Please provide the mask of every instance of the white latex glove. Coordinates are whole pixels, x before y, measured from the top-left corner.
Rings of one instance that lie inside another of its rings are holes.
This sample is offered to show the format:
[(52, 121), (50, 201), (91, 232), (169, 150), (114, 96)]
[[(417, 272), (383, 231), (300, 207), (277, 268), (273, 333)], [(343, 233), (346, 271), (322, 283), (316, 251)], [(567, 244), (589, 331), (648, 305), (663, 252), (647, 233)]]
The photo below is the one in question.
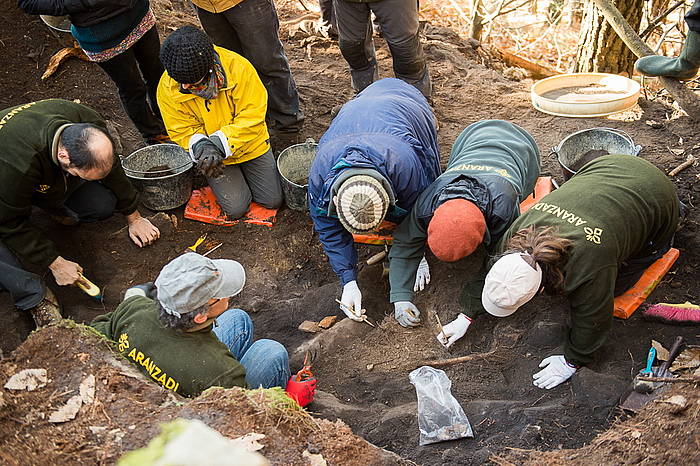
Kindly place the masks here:
[(569, 364), (563, 355), (555, 355), (543, 359), (539, 366), (544, 369), (533, 375), (533, 384), (539, 388), (548, 389), (554, 388), (567, 380), (577, 371), (577, 367)]
[(343, 288), (341, 300), (343, 304), (341, 308), (348, 318), (358, 322), (362, 321), (361, 317), (362, 313), (362, 308), (361, 304), (362, 296), (356, 281), (350, 281)]
[(437, 340), (447, 348), (448, 348), (458, 340), (464, 336), (472, 321), (472, 320), (464, 314), (460, 313), (457, 318), (443, 327), (443, 332), (437, 335)]
[(421, 291), (430, 283), (430, 275), (429, 266), (425, 257), (425, 255), (421, 260), (416, 273), (416, 277), (414, 287), (414, 292)]
[(395, 318), (398, 322), (398, 323), (404, 327), (414, 327), (420, 324), (420, 312), (416, 306), (412, 302), (406, 301), (399, 301), (394, 303), (395, 307)]

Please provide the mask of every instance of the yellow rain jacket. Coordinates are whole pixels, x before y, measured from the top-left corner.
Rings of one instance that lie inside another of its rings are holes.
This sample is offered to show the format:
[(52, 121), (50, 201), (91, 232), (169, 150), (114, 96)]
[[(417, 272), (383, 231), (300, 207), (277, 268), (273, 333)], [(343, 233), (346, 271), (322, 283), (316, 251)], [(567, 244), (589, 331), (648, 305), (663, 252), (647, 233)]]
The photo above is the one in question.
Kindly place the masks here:
[(211, 135), (220, 130), (227, 138), (231, 154), (222, 162), (228, 165), (246, 162), (264, 154), (270, 149), (269, 136), (265, 120), (267, 105), (267, 93), (255, 69), (245, 58), (234, 52), (215, 46), (226, 74), (227, 86), (219, 91), (217, 97), (208, 101), (192, 94), (180, 93), (180, 85), (165, 72), (160, 80), (157, 92), (157, 99), (168, 134), (175, 143), (188, 150), (190, 138), (196, 134)]
[(244, 0), (191, 0), (196, 6), (205, 10), (212, 13), (220, 13), (225, 11), (237, 5)]

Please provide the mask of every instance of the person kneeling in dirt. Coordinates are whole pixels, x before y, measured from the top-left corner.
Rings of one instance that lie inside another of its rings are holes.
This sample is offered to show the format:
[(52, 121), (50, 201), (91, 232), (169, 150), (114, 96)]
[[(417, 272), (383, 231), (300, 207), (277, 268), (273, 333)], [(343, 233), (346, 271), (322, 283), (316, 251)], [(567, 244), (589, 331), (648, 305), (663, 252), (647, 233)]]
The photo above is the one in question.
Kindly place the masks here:
[(681, 206), (674, 184), (655, 166), (641, 158), (625, 155), (607, 155), (589, 162), (572, 178), (521, 215), (507, 231), (498, 246), (501, 255), (486, 276), (481, 297), (482, 305), (488, 313), (498, 317), (508, 316), (530, 300), (541, 290), (548, 294), (567, 295), (570, 306), (570, 327), (564, 344), (563, 353), (545, 358), (540, 364), (541, 371), (533, 375), (535, 386), (550, 389), (569, 379), (579, 367), (592, 361), (593, 355), (604, 343), (613, 321), (614, 297), (623, 293), (637, 282), (646, 269), (669, 250), (679, 225)]
[(317, 152), (310, 171), (308, 193), (310, 215), (328, 258), (343, 287), (341, 308), (350, 319), (361, 321), (361, 293), (357, 284), (357, 254), (353, 246), (353, 234), (365, 234), (378, 227), (385, 217), (392, 222), (402, 221), (422, 191), (440, 175), (439, 155), (435, 118), (425, 97), (414, 87), (398, 79), (388, 78), (373, 83), (349, 102), (344, 105), (319, 142)]
[(114, 153), (114, 147), (101, 116), (91, 109), (73, 102), (57, 99), (50, 99), (17, 106), (0, 111), (0, 290), (9, 291), (17, 308), (31, 312), (38, 327), (62, 319), (57, 300), (40, 276), (24, 269), (14, 254), (37, 266), (50, 269), (58, 285), (73, 285), (81, 278), (82, 267), (78, 264), (63, 258), (52, 241), (29, 222), (32, 206), (37, 206), (48, 212), (55, 221), (64, 225), (75, 225), (81, 222), (92, 222), (109, 218), (115, 210), (125, 215), (131, 239), (140, 247), (151, 243), (159, 237), (160, 231), (138, 213), (138, 194), (127, 178)]
[[(495, 245), (519, 214), (519, 204), (532, 193), (540, 171), (540, 159), (538, 147), (531, 135), (517, 125), (501, 120), (485, 120), (473, 124), (466, 128), (455, 141), (445, 172), (421, 193), (409, 214), (395, 230), (390, 255), (390, 302), (394, 303), (396, 320), (404, 327), (415, 327), (420, 321), (420, 311), (412, 302), (414, 291), (422, 290), (430, 280), (424, 255), (426, 243), (437, 259), (447, 262), (454, 262), (469, 256), (482, 243), (487, 247)], [(460, 313), (457, 319), (445, 326), (438, 339), (447, 348), (464, 335), (472, 321), (470, 316)], [(415, 281), (416, 277), (426, 277)]]
[(204, 32), (192, 26), (184, 26), (171, 33), (162, 44), (160, 57), (166, 70), (161, 79), (158, 89), (158, 101), (168, 133), (174, 142), (189, 151), (199, 171), (205, 176), (225, 213), (232, 219), (240, 218), (246, 213), (252, 200), (271, 210), (280, 207), (283, 199), (279, 175), (270, 145), (266, 123), (267, 93), (255, 69), (246, 59), (236, 53), (214, 45)]
[(245, 272), (241, 264), (232, 260), (212, 260), (195, 253), (186, 253), (173, 260), (162, 269), (155, 281), (127, 289), (123, 301), (115, 311), (98, 317), (90, 325), (109, 339), (117, 343), (119, 351), (146, 375), (165, 388), (187, 397), (195, 397), (211, 386), (232, 387), (286, 387), (290, 374), (287, 351), (279, 342), (264, 339), (253, 342), (253, 323), (247, 313), (240, 309), (229, 308), (231, 298), (240, 293), (245, 283)]

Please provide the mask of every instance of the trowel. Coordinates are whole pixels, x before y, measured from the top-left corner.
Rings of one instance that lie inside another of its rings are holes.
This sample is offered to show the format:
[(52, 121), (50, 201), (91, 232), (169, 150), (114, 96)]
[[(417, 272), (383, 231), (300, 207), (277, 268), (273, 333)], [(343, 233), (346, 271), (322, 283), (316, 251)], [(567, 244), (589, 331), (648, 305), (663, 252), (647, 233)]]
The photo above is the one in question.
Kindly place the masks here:
[[(641, 371), (634, 379), (630, 388), (621, 399), (620, 405), (623, 410), (637, 414), (646, 404), (658, 398), (670, 388), (670, 385), (663, 382), (653, 382), (643, 381), (639, 379), (640, 376), (669, 377), (673, 376), (669, 369), (680, 352), (684, 337), (678, 336), (670, 350), (668, 358), (662, 365), (651, 370), (652, 374), (649, 374), (650, 362), (653, 362), (651, 349), (647, 361), (647, 368)], [(654, 351), (654, 357), (656, 352)]]

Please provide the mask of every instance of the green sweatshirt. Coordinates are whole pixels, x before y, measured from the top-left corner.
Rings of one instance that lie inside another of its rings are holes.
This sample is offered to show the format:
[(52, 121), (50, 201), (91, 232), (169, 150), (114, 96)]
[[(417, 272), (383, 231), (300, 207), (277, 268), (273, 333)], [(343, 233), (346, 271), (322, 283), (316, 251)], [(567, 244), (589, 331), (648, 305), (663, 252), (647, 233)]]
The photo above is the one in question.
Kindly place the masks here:
[(517, 125), (501, 120), (483, 120), (468, 126), (455, 140), (445, 172), (441, 175), (419, 195), (408, 216), (399, 224), (393, 235), (393, 243), (390, 253), (390, 302), (412, 301), (414, 283), (417, 269), (425, 250), (428, 226), (436, 209), (445, 201), (458, 198), (473, 202), (484, 214), (487, 228), (482, 242), (487, 248), (496, 243), (519, 214), (519, 204), (532, 193), (540, 171), (539, 149), (531, 135)]
[(220, 341), (212, 331), (212, 326), (193, 332), (182, 332), (164, 327), (160, 322), (154, 300), (140, 296), (133, 296), (120, 304), (114, 312), (97, 317), (90, 325), (109, 339), (117, 342), (119, 351), (147, 376), (166, 389), (187, 397), (197, 396), (203, 391), (212, 386), (220, 386), (226, 388), (237, 386), (245, 387), (245, 369), (234, 357), (225, 344)]
[(573, 241), (570, 257), (564, 266), (565, 280), (562, 290), (569, 300), (571, 325), (564, 345), (564, 356), (568, 362), (580, 365), (590, 363), (594, 352), (602, 346), (612, 325), (614, 290), (619, 265), (628, 258), (649, 256), (653, 252), (650, 244), (661, 245), (668, 244), (676, 231), (679, 219), (679, 202), (674, 184), (654, 165), (638, 157), (623, 155), (608, 155), (596, 159), (583, 166), (578, 174), (532, 207), (518, 218), (504, 235), (497, 248), (500, 252), (506, 249), (508, 240), (518, 231), (531, 225), (555, 227), (559, 236)]
[[(55, 160), (57, 148), (57, 135), (67, 125), (74, 123), (91, 123), (104, 128), (104, 122), (94, 110), (79, 104), (59, 99), (49, 99), (0, 110), (0, 241), (28, 261), (46, 268), (59, 254), (54, 244), (28, 221), (33, 205), (60, 207), (69, 195), (83, 180), (69, 175), (62, 170)], [(136, 211), (138, 200), (137, 193), (125, 175), (120, 163), (115, 160), (112, 170), (100, 183), (112, 191), (117, 199), (117, 210), (125, 215)]]

